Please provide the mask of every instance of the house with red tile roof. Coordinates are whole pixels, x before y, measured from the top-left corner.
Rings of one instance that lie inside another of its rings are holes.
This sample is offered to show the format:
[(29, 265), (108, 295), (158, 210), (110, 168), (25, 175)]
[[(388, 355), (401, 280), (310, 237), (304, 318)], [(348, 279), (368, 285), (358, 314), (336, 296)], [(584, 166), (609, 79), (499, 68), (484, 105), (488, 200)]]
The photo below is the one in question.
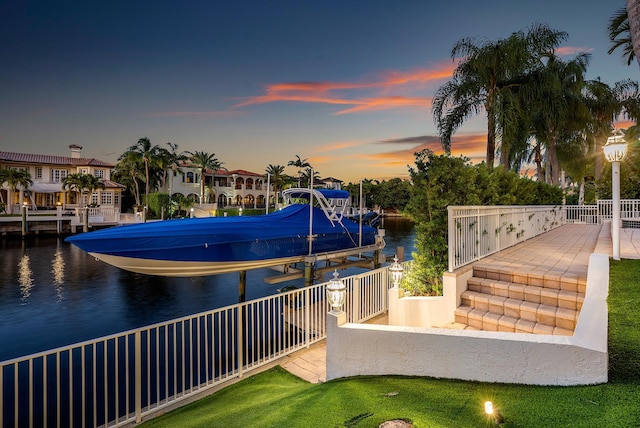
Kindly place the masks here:
[[(185, 163), (171, 177), (172, 182), (167, 185), (167, 191), (170, 185), (172, 194), (180, 193), (196, 203), (213, 206), (212, 209), (228, 207), (234, 207), (251, 208), (264, 207), (267, 196), (267, 179), (266, 175), (240, 169), (234, 170), (219, 169), (215, 171), (206, 169), (203, 178), (200, 170)], [(200, 202), (201, 180), (205, 180), (204, 193)], [(273, 196), (271, 192), (270, 197), (273, 204)]]
[[(12, 192), (7, 183), (3, 183), (0, 192), (3, 201), (17, 208), (25, 203), (32, 209), (54, 209), (61, 205), (63, 209), (79, 207), (90, 204), (113, 208), (116, 212), (120, 212), (122, 195), (125, 186), (111, 180), (111, 171), (116, 165), (93, 158), (85, 158), (81, 156), (82, 146), (73, 144), (69, 146), (71, 156), (63, 156), (8, 152), (0, 151), (0, 168), (25, 170), (29, 173), (33, 184), (27, 189), (16, 192)], [(86, 174), (91, 174), (101, 180), (106, 188), (95, 190), (91, 195), (83, 194), (63, 188), (62, 182), (68, 175), (77, 173)]]

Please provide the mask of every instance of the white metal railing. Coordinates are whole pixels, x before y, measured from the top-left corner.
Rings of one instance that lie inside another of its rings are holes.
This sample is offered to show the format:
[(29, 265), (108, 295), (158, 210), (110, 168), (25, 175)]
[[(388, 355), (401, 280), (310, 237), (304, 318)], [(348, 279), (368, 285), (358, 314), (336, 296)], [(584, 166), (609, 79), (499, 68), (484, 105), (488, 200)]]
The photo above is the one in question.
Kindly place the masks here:
[[(602, 224), (604, 220), (608, 220), (612, 219), (613, 205), (612, 200), (597, 200), (596, 205), (581, 206), (567, 205), (564, 207), (566, 212), (566, 223), (589, 224)], [(640, 200), (636, 199), (625, 199), (620, 201), (621, 213), (621, 219), (640, 219)]]
[(562, 206), (448, 206), (448, 260), (450, 273), (460, 267), (555, 228), (565, 223), (564, 218), (564, 211)]
[[(242, 377), (253, 370), (326, 338), (326, 314), (329, 308), (325, 298), (325, 283), (189, 316), (24, 357), (0, 362), (0, 427), (39, 426), (71, 426), (116, 427), (140, 421), (142, 417), (149, 415), (229, 380)], [(388, 266), (343, 279), (348, 291), (346, 309), (348, 322), (361, 322), (387, 311)]]

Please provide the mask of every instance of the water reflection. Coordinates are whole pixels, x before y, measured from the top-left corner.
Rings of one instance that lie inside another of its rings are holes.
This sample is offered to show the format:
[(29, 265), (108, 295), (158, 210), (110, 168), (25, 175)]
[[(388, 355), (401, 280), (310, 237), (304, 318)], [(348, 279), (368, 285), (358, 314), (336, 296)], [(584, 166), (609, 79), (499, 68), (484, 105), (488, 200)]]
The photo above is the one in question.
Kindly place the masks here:
[(65, 264), (60, 247), (59, 245), (55, 252), (52, 263), (52, 268), (51, 272), (53, 275), (53, 281), (57, 296), (57, 303), (61, 302), (63, 299), (63, 295), (64, 273)]
[(28, 254), (24, 254), (21, 258), (18, 266), (19, 270), (19, 276), (18, 280), (20, 285), (21, 299), (23, 304), (26, 304), (28, 299), (31, 294), (31, 290), (33, 287), (34, 282), (33, 277), (33, 273), (30, 266), (30, 258)]

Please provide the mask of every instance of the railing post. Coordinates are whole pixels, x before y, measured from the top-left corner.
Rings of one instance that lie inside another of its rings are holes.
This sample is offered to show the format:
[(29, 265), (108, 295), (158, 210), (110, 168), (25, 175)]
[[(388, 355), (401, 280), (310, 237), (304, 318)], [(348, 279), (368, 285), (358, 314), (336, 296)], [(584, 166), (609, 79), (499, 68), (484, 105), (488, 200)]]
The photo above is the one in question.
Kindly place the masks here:
[(448, 214), (448, 268), (449, 272), (453, 272), (455, 248), (456, 244), (455, 237), (454, 217), (454, 211), (452, 206), (447, 206)]
[(247, 304), (243, 303), (238, 307), (236, 324), (237, 330), (237, 356), (238, 374), (239, 378), (243, 378), (244, 358), (243, 356), (244, 352), (244, 348), (243, 337), (245, 337), (244, 331), (243, 314), (246, 309)]
[(136, 423), (140, 423), (141, 421), (142, 406), (141, 399), (142, 395), (141, 391), (142, 387), (142, 363), (141, 340), (141, 333), (138, 329), (135, 334), (135, 403)]
[(305, 295), (304, 299), (305, 303), (304, 307), (305, 309), (305, 344), (308, 349), (310, 346), (310, 329), (311, 331), (310, 321), (311, 318), (310, 313), (311, 309), (310, 290), (311, 287), (305, 287)]
[(353, 278), (352, 285), (353, 283), (352, 290), (352, 313), (350, 317), (348, 315), (347, 319), (351, 318), (351, 322), (356, 323), (360, 323), (361, 318), (360, 316), (361, 298), (362, 292), (361, 294), (360, 277), (359, 275)]

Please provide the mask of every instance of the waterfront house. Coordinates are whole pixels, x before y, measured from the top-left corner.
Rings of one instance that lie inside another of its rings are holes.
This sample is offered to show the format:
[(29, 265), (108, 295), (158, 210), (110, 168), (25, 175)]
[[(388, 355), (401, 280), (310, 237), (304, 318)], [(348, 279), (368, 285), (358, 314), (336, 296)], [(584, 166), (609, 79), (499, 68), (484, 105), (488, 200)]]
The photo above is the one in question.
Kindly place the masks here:
[[(256, 208), (260, 206), (264, 207), (267, 194), (267, 180), (265, 175), (239, 169), (230, 171), (225, 169), (207, 170), (202, 175), (200, 169), (185, 162), (171, 175), (168, 181), (166, 190), (173, 195), (180, 194), (195, 202), (212, 209), (229, 207)], [(204, 180), (204, 192), (201, 202), (200, 197), (202, 180)]]
[[(93, 158), (85, 158), (81, 156), (82, 146), (73, 144), (69, 146), (71, 156), (63, 156), (8, 152), (0, 151), (0, 168), (25, 170), (29, 173), (33, 184), (28, 188), (13, 192), (7, 183), (3, 183), (0, 192), (2, 199), (12, 207), (14, 212), (18, 212), (20, 206), (27, 204), (31, 210), (51, 210), (61, 207), (66, 210), (87, 205), (93, 205), (108, 208), (113, 208), (115, 212), (120, 212), (121, 202), (121, 196), (125, 186), (111, 180), (111, 170), (116, 165)], [(93, 191), (91, 195), (83, 194), (63, 188), (62, 182), (69, 174), (91, 174), (101, 180), (106, 188)]]

